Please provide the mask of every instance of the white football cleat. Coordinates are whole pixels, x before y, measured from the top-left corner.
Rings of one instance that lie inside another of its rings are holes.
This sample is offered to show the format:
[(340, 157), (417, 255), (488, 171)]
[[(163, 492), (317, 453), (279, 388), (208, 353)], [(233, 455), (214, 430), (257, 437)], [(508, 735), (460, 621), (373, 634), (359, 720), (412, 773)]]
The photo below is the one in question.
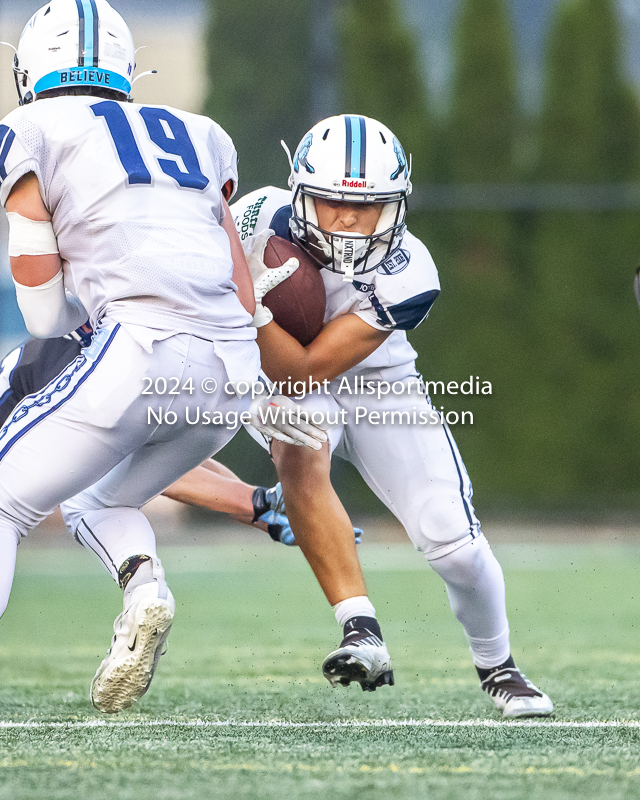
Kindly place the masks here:
[(360, 683), (362, 691), (374, 691), (379, 687), (385, 685), (394, 685), (394, 680), (391, 659), (384, 642), (369, 630), (357, 628), (347, 633), (338, 649), (332, 652), (325, 658), (322, 669), (324, 676), (335, 689), (340, 685), (347, 686), (353, 681)]
[(98, 710), (105, 713), (116, 713), (129, 707), (145, 694), (151, 682), (159, 659), (166, 651), (166, 642), (172, 623), (175, 611), (175, 600), (166, 585), (161, 589), (156, 581), (138, 585), (131, 593), (125, 594), (125, 607), (114, 623), (114, 634), (109, 651), (93, 678), (90, 693), (91, 701)]
[(542, 717), (549, 716), (553, 711), (553, 703), (547, 695), (542, 692), (515, 667), (507, 667), (494, 671), (481, 683), (481, 687), (492, 699), (498, 709), (502, 710), (504, 718), (513, 719), (524, 717)]

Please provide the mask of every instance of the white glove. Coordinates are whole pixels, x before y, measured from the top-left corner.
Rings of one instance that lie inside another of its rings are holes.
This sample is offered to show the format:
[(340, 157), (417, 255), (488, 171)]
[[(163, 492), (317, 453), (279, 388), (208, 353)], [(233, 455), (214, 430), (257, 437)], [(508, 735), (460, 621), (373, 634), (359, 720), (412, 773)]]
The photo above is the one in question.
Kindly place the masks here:
[(255, 235), (248, 237), (241, 242), (248, 264), (254, 287), (254, 295), (256, 302), (256, 310), (253, 320), (254, 327), (260, 327), (269, 323), (273, 318), (272, 312), (261, 304), (262, 298), (272, 289), (293, 274), (299, 265), (298, 259), (291, 258), (278, 268), (268, 269), (264, 263), (264, 252), (269, 238), (276, 233), (271, 229), (266, 229)]
[(260, 433), (288, 444), (299, 446), (306, 446), (315, 450), (320, 450), (323, 443), (328, 442), (328, 436), (325, 430), (310, 422), (305, 421), (306, 411), (291, 399), (282, 395), (278, 395), (270, 397), (258, 397), (254, 399), (250, 407), (251, 423)]

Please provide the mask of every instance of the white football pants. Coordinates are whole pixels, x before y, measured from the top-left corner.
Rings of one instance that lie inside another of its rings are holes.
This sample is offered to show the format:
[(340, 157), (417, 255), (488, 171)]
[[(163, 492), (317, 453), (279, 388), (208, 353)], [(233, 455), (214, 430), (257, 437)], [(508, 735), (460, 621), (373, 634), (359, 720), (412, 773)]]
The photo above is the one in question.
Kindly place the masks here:
[[(330, 393), (314, 392), (298, 402), (307, 411), (321, 413), (331, 424), (329, 430), (331, 452), (353, 463), (370, 488), (402, 524), (417, 550), (422, 552), (433, 568), (445, 581), (451, 607), (463, 626), (471, 647), (474, 663), (481, 667), (492, 667), (505, 662), (510, 652), (504, 581), (502, 570), (482, 532), (472, 504), (472, 485), (456, 444), (446, 423), (414, 424), (420, 413), (429, 414), (433, 409), (428, 399), (417, 390), (415, 364), (410, 363), (401, 374), (395, 367), (391, 378), (382, 370), (367, 374), (366, 380), (414, 384), (411, 392), (389, 394), (381, 398), (338, 390), (342, 381), (338, 379), (329, 384)], [(250, 434), (264, 446), (264, 438), (248, 427)], [(370, 420), (363, 410), (377, 412), (380, 416)], [(397, 412), (406, 412), (403, 419)]]
[[(151, 530), (138, 508), (224, 446), (239, 428), (238, 415), (249, 407), (250, 395), (241, 398), (224, 390), (230, 372), (236, 380), (256, 381), (259, 368), (259, 351), (254, 341), (211, 342), (183, 333), (154, 343), (152, 353), (146, 352), (121, 325), (110, 322), (99, 328), (90, 346), (41, 392), (23, 399), (0, 432), (0, 613), (4, 612), (10, 592), (17, 542), (64, 501), (73, 497), (69, 514), (82, 507), (98, 512), (99, 526), (122, 525), (122, 546), (115, 555), (115, 560), (140, 553), (127, 547), (127, 530), (147, 543), (154, 539)], [(222, 412), (224, 422), (190, 424), (197, 412)], [(174, 387), (177, 378), (177, 394), (156, 394), (154, 388)], [(217, 387), (211, 394), (202, 390), (204, 379), (210, 379), (205, 388)], [(160, 424), (148, 410), (163, 414)], [(141, 394), (150, 385), (152, 395)], [(126, 509), (123, 515), (113, 509)]]

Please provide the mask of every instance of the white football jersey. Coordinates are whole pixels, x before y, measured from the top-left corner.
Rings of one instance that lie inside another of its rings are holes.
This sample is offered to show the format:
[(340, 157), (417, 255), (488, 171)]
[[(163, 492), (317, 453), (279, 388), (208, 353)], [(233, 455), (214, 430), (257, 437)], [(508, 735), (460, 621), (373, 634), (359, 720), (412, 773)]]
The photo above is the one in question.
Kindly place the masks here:
[[(426, 317), (440, 290), (438, 273), (430, 253), (419, 239), (407, 232), (398, 248), (379, 264), (376, 269), (356, 277), (352, 282), (345, 282), (342, 275), (326, 269), (321, 270), (327, 294), (325, 323), (347, 313), (354, 313), (375, 329), (393, 331), (383, 344), (349, 373), (372, 371), (402, 366), (414, 361), (417, 355), (407, 339), (406, 331), (416, 328)], [(237, 230), (242, 240), (267, 228), (273, 229), (278, 237), (289, 238), (289, 220), (291, 216), (291, 192), (273, 187), (265, 187), (246, 195), (231, 206)]]
[(164, 106), (145, 106), (85, 96), (40, 100), (12, 111), (0, 124), (0, 202), (4, 205), (14, 183), (31, 170), (39, 179), (43, 201), (50, 212), (63, 264), (65, 286), (83, 302), (93, 326), (104, 316), (119, 322), (177, 333), (189, 333), (207, 339), (255, 339), (250, 317), (239, 301), (232, 277), (233, 266), (228, 238), (221, 225), (223, 214), (221, 187), (229, 180), (237, 184), (237, 157), (232, 141), (220, 126), (208, 118)]

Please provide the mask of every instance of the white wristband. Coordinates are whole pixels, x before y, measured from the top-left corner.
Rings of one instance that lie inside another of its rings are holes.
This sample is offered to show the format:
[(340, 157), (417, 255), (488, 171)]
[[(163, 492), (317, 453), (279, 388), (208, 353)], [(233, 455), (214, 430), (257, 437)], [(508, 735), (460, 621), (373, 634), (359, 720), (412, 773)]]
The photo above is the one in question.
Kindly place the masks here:
[(9, 224), (9, 257), (18, 257), (22, 255), (35, 256), (59, 253), (56, 237), (50, 221), (34, 221), (15, 212), (7, 212), (7, 217)]
[(262, 302), (256, 302), (256, 311), (254, 315), (252, 325), (257, 328), (264, 326), (273, 320), (273, 315), (270, 309), (262, 305)]

